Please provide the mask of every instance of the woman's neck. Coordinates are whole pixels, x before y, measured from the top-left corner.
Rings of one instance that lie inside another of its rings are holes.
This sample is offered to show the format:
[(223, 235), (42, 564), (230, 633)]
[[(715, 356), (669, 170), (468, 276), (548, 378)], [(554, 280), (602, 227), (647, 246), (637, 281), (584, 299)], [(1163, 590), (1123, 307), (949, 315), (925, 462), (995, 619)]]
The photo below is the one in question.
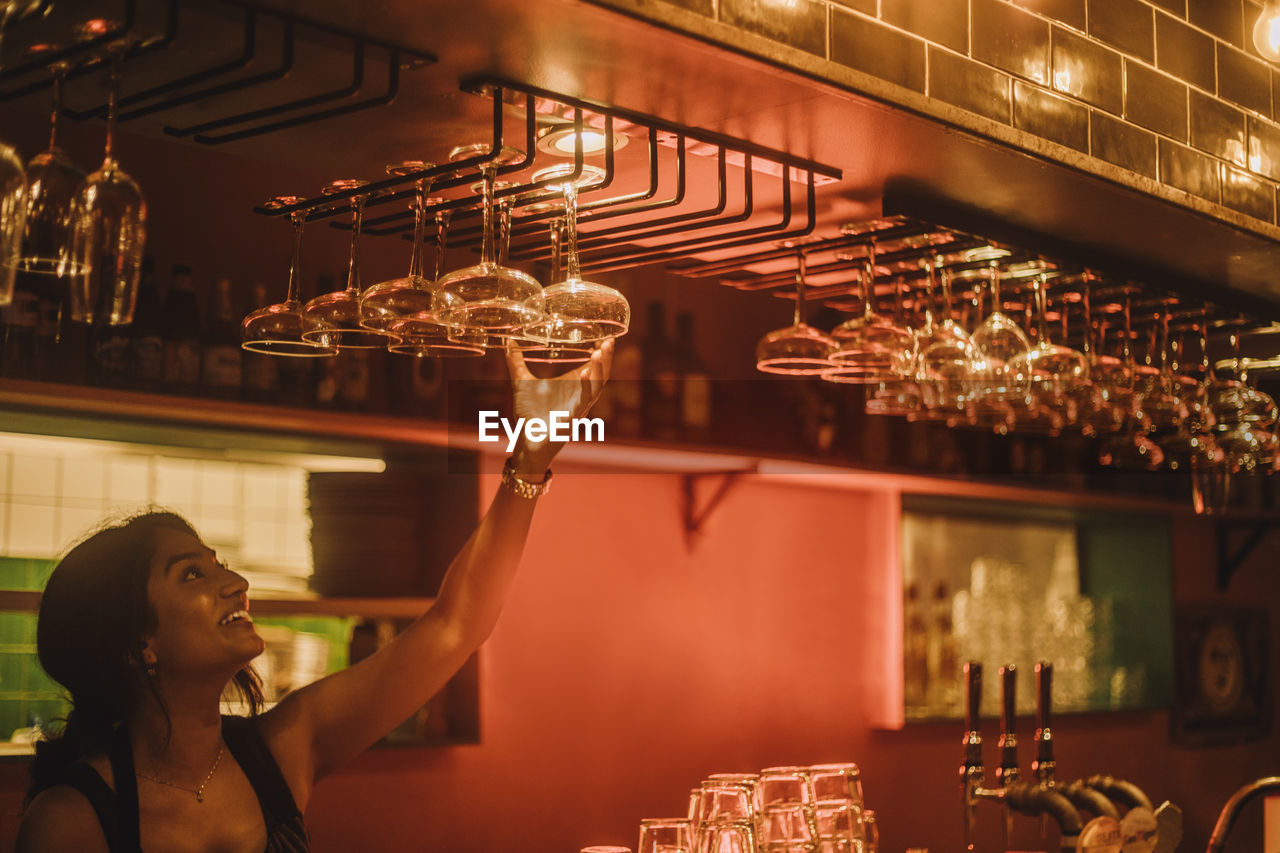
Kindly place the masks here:
[(164, 707), (150, 691), (145, 691), (130, 723), (129, 731), (135, 757), (142, 771), (167, 772), (175, 776), (207, 770), (221, 746), (220, 689), (214, 690), (208, 686), (163, 684), (157, 686)]

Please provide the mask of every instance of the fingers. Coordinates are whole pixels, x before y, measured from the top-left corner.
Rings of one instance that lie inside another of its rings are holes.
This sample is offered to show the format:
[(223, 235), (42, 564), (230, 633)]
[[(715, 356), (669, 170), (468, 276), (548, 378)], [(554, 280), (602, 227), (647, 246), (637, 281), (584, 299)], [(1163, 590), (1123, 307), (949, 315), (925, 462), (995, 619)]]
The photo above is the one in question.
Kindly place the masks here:
[(505, 355), (510, 375), (513, 380), (530, 380), (535, 378), (527, 366), (522, 352), (513, 347), (508, 346), (505, 351)]

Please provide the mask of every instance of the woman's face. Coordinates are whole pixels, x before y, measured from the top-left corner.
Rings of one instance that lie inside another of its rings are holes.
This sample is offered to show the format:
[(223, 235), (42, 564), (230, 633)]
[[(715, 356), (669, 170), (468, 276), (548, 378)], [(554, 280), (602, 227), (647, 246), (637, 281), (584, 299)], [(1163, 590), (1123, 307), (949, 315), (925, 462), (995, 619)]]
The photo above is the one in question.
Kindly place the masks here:
[(214, 552), (189, 533), (164, 528), (157, 530), (147, 589), (148, 598), (156, 615), (155, 630), (145, 639), (146, 649), (154, 658), (158, 678), (215, 676), (227, 679), (263, 651), (265, 646), (248, 615), (247, 581), (218, 561)]

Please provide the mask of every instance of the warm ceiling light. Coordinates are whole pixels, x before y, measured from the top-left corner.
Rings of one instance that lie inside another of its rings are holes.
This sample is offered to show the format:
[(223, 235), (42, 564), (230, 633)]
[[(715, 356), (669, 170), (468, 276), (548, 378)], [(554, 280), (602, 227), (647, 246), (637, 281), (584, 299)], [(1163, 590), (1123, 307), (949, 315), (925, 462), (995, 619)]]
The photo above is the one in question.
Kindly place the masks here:
[[(564, 157), (575, 157), (577, 138), (572, 123), (554, 125), (539, 132), (536, 144), (538, 149), (553, 156)], [(604, 150), (608, 141), (607, 135), (603, 131), (585, 127), (580, 135), (583, 155), (588, 155), (598, 153)], [(615, 151), (625, 146), (628, 137), (615, 131), (613, 135), (613, 146)]]
[(1267, 0), (1254, 26), (1253, 35), (1254, 44), (1261, 56), (1272, 62), (1280, 63), (1280, 0)]

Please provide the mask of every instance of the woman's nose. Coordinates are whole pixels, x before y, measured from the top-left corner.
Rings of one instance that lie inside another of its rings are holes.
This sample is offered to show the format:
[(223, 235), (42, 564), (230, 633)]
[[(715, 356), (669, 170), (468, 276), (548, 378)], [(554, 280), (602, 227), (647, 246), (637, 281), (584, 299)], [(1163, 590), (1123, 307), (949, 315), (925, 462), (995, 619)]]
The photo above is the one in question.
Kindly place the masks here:
[(227, 575), (222, 588), (224, 597), (232, 597), (246, 593), (249, 587), (249, 581), (238, 573), (229, 568), (223, 568)]

